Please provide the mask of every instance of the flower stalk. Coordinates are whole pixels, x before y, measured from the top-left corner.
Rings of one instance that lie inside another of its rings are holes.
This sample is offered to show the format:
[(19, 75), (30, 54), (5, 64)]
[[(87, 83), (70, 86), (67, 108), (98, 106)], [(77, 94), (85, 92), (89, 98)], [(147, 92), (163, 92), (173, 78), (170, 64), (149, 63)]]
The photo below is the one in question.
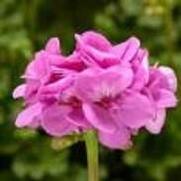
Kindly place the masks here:
[(85, 140), (87, 156), (88, 170), (88, 181), (98, 181), (99, 179), (99, 170), (98, 153), (98, 142), (97, 137), (95, 131), (87, 131), (89, 132), (85, 133)]

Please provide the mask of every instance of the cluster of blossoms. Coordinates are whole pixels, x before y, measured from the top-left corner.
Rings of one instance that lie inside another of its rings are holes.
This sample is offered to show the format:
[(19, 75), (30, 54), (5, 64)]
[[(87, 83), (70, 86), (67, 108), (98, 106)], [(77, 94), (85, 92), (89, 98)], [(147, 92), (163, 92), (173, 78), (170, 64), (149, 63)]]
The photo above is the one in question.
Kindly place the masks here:
[(114, 45), (108, 41), (105, 37), (98, 33), (92, 31), (88, 31), (80, 35), (75, 35), (76, 42), (75, 49), (71, 55), (67, 56), (62, 55), (59, 40), (56, 38), (51, 38), (46, 45), (44, 50), (39, 51), (28, 66), (23, 76), (25, 83), (17, 87), (13, 94), (14, 98), (23, 97), (25, 101), (25, 108), (18, 116), (16, 122), (16, 127), (23, 127), (38, 128), (42, 129), (51, 136), (60, 137), (71, 134), (84, 132), (91, 129), (96, 130), (100, 142), (107, 147), (114, 149), (127, 149), (132, 145), (131, 137), (137, 133), (143, 128), (154, 134), (159, 133), (164, 124), (167, 108), (176, 106), (177, 101), (175, 95), (177, 81), (173, 70), (167, 67), (155, 65), (150, 67), (148, 60), (148, 51), (140, 47), (140, 42), (137, 38), (133, 37), (119, 44)]

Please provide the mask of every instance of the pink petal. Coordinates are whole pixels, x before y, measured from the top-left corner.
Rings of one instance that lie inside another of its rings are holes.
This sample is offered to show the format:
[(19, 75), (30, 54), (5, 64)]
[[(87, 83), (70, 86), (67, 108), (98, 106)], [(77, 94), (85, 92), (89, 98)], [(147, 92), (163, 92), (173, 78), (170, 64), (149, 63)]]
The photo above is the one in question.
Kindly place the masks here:
[[(70, 69), (68, 70), (83, 71), (81, 70), (85, 69), (85, 65), (83, 61), (81, 59), (79, 53), (75, 52), (74, 53), (66, 57), (63, 57), (63, 56), (59, 58), (59, 61), (55, 62), (57, 64), (53, 64), (61, 68)], [(53, 56), (51, 62), (53, 63), (54, 61)]]
[(96, 128), (101, 130), (105, 132), (113, 132), (116, 128), (116, 126), (113, 120), (113, 119), (107, 110), (97, 105), (92, 105), (84, 103), (83, 106), (83, 111), (87, 120)]
[[(133, 76), (132, 70), (128, 67), (115, 66), (110, 68), (103, 71), (102, 71), (98, 69), (91, 69), (89, 72), (88, 70), (79, 75), (75, 83), (75, 87), (76, 93), (80, 98), (80, 99), (90, 101), (100, 101), (102, 98), (107, 97), (114, 98), (118, 95), (130, 85), (131, 85)], [(89, 84), (86, 83), (90, 82), (89, 83)]]
[(147, 97), (136, 92), (132, 92), (124, 94), (120, 100), (120, 108), (118, 111), (117, 125), (118, 124), (124, 124), (130, 128), (135, 129), (136, 129), (140, 128), (146, 124), (146, 122), (154, 117), (154, 111), (151, 103)]
[(60, 54), (61, 52), (60, 47), (60, 43), (58, 38), (55, 37), (50, 39), (49, 40), (46, 45), (45, 50), (50, 53), (55, 54)]
[(174, 69), (168, 68), (170, 67), (161, 66), (158, 68), (161, 73), (166, 76), (167, 82), (168, 80), (169, 89), (174, 92), (176, 92), (177, 88), (177, 79), (175, 74), (173, 70)]
[(73, 80), (72, 76), (67, 76), (66, 78), (60, 79), (59, 80), (52, 83), (50, 83), (39, 88), (39, 90), (37, 96), (39, 100), (43, 101), (52, 100), (50, 99), (55, 100), (59, 100), (60, 96), (61, 94), (62, 96), (62, 92), (68, 88), (72, 84)]
[(77, 35), (76, 33), (75, 37), (77, 41), (77, 43), (76, 47), (79, 48), (80, 44), (80, 42), (84, 42), (83, 43), (93, 47), (99, 50), (106, 51), (111, 47), (111, 43), (102, 35), (99, 33), (92, 31), (88, 31), (80, 35)]
[[(117, 74), (117, 78), (116, 76), (110, 80), (110, 81), (109, 85), (113, 84), (117, 90), (117, 92), (121, 92), (125, 90), (127, 88), (132, 84), (134, 76), (133, 78), (133, 72), (130, 66), (128, 65), (116, 65), (114, 66), (113, 66), (108, 69), (107, 68), (107, 73), (105, 71), (104, 77), (106, 77), (106, 74), (113, 74), (111, 75)], [(115, 80), (116, 78), (117, 82)]]
[(36, 123), (32, 123), (36, 120), (37, 122), (37, 117), (39, 117), (41, 113), (42, 109), (42, 105), (39, 103), (37, 103), (28, 107), (18, 115), (18, 116), (15, 123), (16, 126), (19, 127), (31, 126), (31, 124), (35, 124)]
[(27, 79), (42, 80), (47, 74), (48, 76), (49, 69), (50, 69), (48, 60), (48, 56), (50, 56), (46, 53), (48, 52), (46, 52), (42, 50), (43, 51), (41, 51), (37, 53), (36, 52), (35, 59), (31, 62), (30, 63), (27, 68), (24, 76), (22, 77)]
[(68, 114), (67, 119), (67, 120), (78, 126), (80, 126), (84, 128), (89, 128), (91, 127), (89, 123), (85, 117), (83, 112), (81, 108), (75, 108)]
[(140, 42), (137, 38), (133, 37), (130, 38), (126, 41), (128, 41), (128, 45), (122, 57), (121, 57), (123, 61), (128, 61), (132, 60), (134, 56), (135, 56), (138, 51), (140, 46)]
[(41, 124), (42, 128), (49, 134), (53, 136), (63, 136), (69, 134), (70, 134), (75, 131), (77, 131), (77, 127), (73, 124), (69, 122), (66, 118), (66, 117), (71, 110), (71, 108), (67, 106), (61, 106), (57, 104), (55, 104), (48, 107), (44, 110), (42, 119)]
[[(110, 53), (105, 51), (101, 51), (98, 49), (96, 49), (93, 47), (85, 44), (84, 46), (83, 44), (79, 52), (82, 56), (84, 61), (85, 58), (89, 60), (88, 62), (90, 65), (90, 63), (94, 65), (96, 64), (100, 64), (98, 65), (104, 68), (111, 66), (109, 65), (114, 65), (119, 63), (120, 61), (118, 57), (113, 54)], [(87, 60), (85, 63), (87, 64)]]
[(27, 102), (27, 103), (32, 104), (34, 104), (37, 100), (37, 92), (40, 86), (40, 82), (36, 80), (33, 80), (29, 79), (27, 80), (26, 81), (26, 87), (25, 94), (25, 98)]
[(92, 32), (86, 32), (85, 34), (81, 35), (75, 35), (77, 41), (76, 50), (81, 56), (81, 59), (88, 65), (95, 66), (97, 63), (100, 66), (105, 68), (112, 65), (118, 64), (120, 60), (119, 61), (119, 57), (108, 51), (111, 47), (111, 45), (109, 41), (105, 39), (102, 35)]
[(80, 53), (80, 58), (84, 63), (87, 67), (99, 67), (99, 62), (98, 61), (94, 61), (96, 60), (88, 54), (86, 53), (88, 52), (82, 51), (78, 52)]
[(112, 133), (102, 132), (104, 131), (99, 131), (99, 139), (101, 143), (102, 144), (107, 147), (113, 149), (122, 149), (124, 150), (130, 148), (130, 146), (132, 146), (131, 138), (131, 134), (129, 130), (125, 127), (123, 127), (118, 130)]
[(138, 52), (137, 56), (135, 58), (132, 62), (134, 71), (135, 72), (134, 81), (132, 87), (132, 88), (136, 90), (140, 90), (148, 83), (149, 79), (149, 68), (148, 55), (148, 51), (146, 50), (140, 49)]
[(157, 109), (156, 117), (155, 119), (149, 120), (146, 124), (146, 126), (145, 126), (148, 131), (154, 134), (156, 134), (160, 133), (161, 130), (164, 124), (166, 117), (166, 113), (165, 109), (159, 109), (158, 111)]
[(177, 105), (177, 101), (176, 96), (172, 92), (165, 89), (159, 89), (156, 93), (155, 91), (154, 98), (156, 102), (156, 104), (159, 108), (174, 107)]
[(20, 97), (24, 97), (25, 96), (26, 84), (22, 84), (17, 87), (16, 88), (13, 92), (13, 98), (15, 99)]
[(150, 69), (150, 79), (148, 85), (149, 89), (153, 92), (157, 91), (159, 89), (167, 89), (171, 91), (168, 79), (168, 77), (163, 74), (158, 68), (154, 67), (153, 67), (151, 68)]
[(128, 46), (129, 42), (127, 41), (124, 42), (114, 46), (110, 49), (110, 52), (119, 57), (119, 58), (123, 57), (124, 54)]
[(147, 73), (144, 69), (140, 67), (135, 74), (133, 81), (134, 81), (132, 86), (131, 87), (132, 89), (137, 90), (139, 91), (143, 89), (147, 82)]

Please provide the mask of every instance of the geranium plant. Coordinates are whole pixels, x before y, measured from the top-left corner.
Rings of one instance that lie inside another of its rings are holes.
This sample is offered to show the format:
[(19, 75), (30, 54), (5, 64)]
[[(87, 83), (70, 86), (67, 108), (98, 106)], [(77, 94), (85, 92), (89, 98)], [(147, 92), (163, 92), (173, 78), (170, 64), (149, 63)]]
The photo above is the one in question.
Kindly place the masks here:
[(73, 140), (84, 139), (86, 143), (89, 173), (89, 181), (98, 181), (98, 141), (103, 145), (111, 149), (117, 149), (126, 150), (132, 146), (132, 137), (139, 133), (140, 129), (144, 129), (154, 134), (158, 134), (161, 130), (164, 124), (166, 115), (166, 108), (176, 107), (177, 101), (175, 94), (177, 87), (177, 81), (174, 72), (171, 68), (157, 65), (149, 66), (149, 55), (147, 50), (140, 47), (140, 42), (138, 38), (132, 37), (121, 43), (117, 44), (113, 44), (102, 35), (93, 31), (89, 31), (84, 33), (75, 35), (76, 42), (75, 49), (71, 55), (66, 56), (62, 54), (60, 44), (58, 38), (51, 38), (46, 45), (44, 49), (35, 54), (34, 58), (27, 67), (23, 77), (26, 82), (17, 87), (13, 94), (14, 98), (22, 97), (25, 102), (25, 109), (18, 115), (15, 123), (17, 127), (27, 127), (35, 129), (38, 128), (44, 130), (49, 136), (60, 138), (68, 136)]

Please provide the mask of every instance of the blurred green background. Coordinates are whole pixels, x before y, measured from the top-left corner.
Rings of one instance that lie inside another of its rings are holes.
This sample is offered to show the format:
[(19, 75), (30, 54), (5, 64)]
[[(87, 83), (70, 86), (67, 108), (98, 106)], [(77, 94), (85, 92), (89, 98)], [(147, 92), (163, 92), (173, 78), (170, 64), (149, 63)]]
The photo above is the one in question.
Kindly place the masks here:
[[(52, 149), (51, 141), (44, 133), (27, 130), (19, 130), (15, 128), (14, 121), (17, 114), (22, 108), (22, 102), (12, 100), (11, 94), (13, 89), (21, 82), (20, 76), (23, 72), (26, 65), (33, 55), (33, 53), (41, 48), (49, 37), (56, 36), (60, 37), (61, 42), (64, 52), (67, 53), (73, 49), (73, 33), (80, 32), (90, 29), (94, 29), (101, 32), (114, 42), (119, 42), (132, 35), (138, 36), (142, 41), (144, 46), (148, 47), (151, 55), (151, 63), (158, 62), (173, 67), (176, 71), (179, 78), (181, 73), (181, 0), (0, 0), (0, 181), (33, 181), (37, 180), (44, 181), (86, 181), (86, 160), (84, 144), (78, 143), (70, 148), (59, 151)], [(132, 149), (126, 152), (118, 151), (111, 151), (101, 147), (100, 153), (101, 169), (101, 181), (181, 181), (181, 114), (180, 105), (178, 108), (169, 111), (166, 124), (161, 135), (156, 136), (149, 134), (143, 131), (140, 135), (133, 139), (135, 143)]]

